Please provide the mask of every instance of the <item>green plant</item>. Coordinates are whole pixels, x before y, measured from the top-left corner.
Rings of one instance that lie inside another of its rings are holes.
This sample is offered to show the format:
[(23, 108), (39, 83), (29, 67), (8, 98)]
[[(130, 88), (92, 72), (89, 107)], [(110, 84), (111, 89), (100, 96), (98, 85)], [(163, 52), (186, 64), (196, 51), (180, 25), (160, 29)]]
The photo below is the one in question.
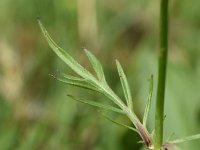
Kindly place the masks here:
[(175, 144), (200, 138), (200, 134), (195, 135), (180, 139), (172, 141), (166, 141), (163, 145), (163, 120), (164, 104), (165, 82), (167, 62), (168, 38), (168, 0), (161, 0), (160, 37), (160, 48), (159, 65), (158, 86), (156, 106), (155, 127), (155, 135), (154, 135), (148, 131), (146, 125), (151, 103), (153, 87), (153, 75), (150, 79), (149, 94), (143, 118), (143, 121), (140, 121), (133, 109), (132, 98), (128, 82), (125, 74), (121, 65), (117, 59), (116, 64), (119, 75), (125, 98), (126, 103), (111, 89), (106, 80), (103, 69), (100, 62), (97, 59), (92, 53), (85, 49), (84, 50), (96, 74), (95, 76), (87, 70), (82, 66), (73, 58), (65, 51), (56, 44), (49, 35), (45, 28), (39, 19), (38, 20), (39, 25), (43, 33), (45, 38), (52, 49), (71, 69), (77, 73), (80, 77), (73, 76), (64, 74), (60, 77), (52, 76), (59, 81), (72, 85), (98, 92), (102, 94), (112, 101), (116, 106), (116, 107), (111, 106), (89, 100), (83, 99), (78, 98), (71, 95), (67, 95), (71, 98), (77, 101), (84, 103), (103, 109), (115, 112), (121, 114), (126, 115), (130, 119), (133, 124), (135, 128), (117, 122), (110, 118), (111, 117), (106, 116), (109, 120), (117, 124), (128, 128), (138, 133), (140, 136), (144, 144), (148, 149), (157, 150), (163, 149), (164, 150), (174, 150), (178, 149)]
[(159, 150), (162, 145), (163, 141), (163, 127), (164, 109), (164, 105), (165, 87), (166, 74), (167, 62), (168, 44), (168, 0), (161, 0), (160, 7), (160, 44), (159, 61), (158, 76), (157, 97), (156, 104), (155, 123), (155, 149), (158, 150)]
[[(133, 108), (132, 99), (130, 89), (127, 80), (126, 76), (118, 60), (116, 60), (116, 64), (121, 82), (125, 97), (126, 103), (126, 105), (121, 98), (119, 98), (109, 86), (106, 81), (104, 74), (103, 69), (100, 63), (92, 53), (85, 49), (84, 50), (91, 63), (94, 70), (96, 74), (96, 76), (93, 75), (75, 60), (66, 52), (61, 48), (53, 41), (44, 27), (40, 21), (38, 20), (39, 24), (46, 39), (52, 49), (70, 68), (77, 73), (80, 77), (77, 77), (69, 75), (63, 74), (63, 76), (61, 77), (55, 77), (53, 74), (52, 76), (56, 79), (67, 84), (68, 84), (95, 91), (96, 91), (104, 95), (109, 99), (115, 104), (119, 107), (115, 107), (96, 102), (83, 99), (77, 98), (71, 95), (67, 95), (73, 99), (78, 101), (84, 103), (97, 107), (108, 110), (118, 113), (126, 115), (132, 122), (134, 124), (135, 128), (134, 128), (118, 123), (119, 124), (129, 128), (130, 129), (137, 132), (141, 137), (144, 143), (149, 149), (153, 149), (153, 140), (152, 136), (148, 131), (146, 127), (146, 124), (149, 111), (150, 107), (153, 88), (153, 77), (151, 77), (150, 84), (150, 89), (149, 96), (148, 100), (143, 119), (143, 122), (140, 121), (134, 112)], [(106, 117), (110, 120), (114, 121), (108, 117)]]
[(158, 77), (157, 96), (156, 104), (155, 123), (155, 137), (154, 135), (155, 150), (160, 150), (162, 147), (164, 150), (173, 149), (178, 149), (175, 145), (175, 144), (191, 140), (199, 139), (200, 138), (200, 134), (195, 135), (184, 138), (177, 140), (172, 141), (168, 141), (163, 144), (163, 132), (164, 112), (164, 106), (165, 98), (164, 100), (165, 94), (165, 88), (167, 64), (168, 43), (168, 9), (169, 1), (167, 0), (161, 0), (160, 5), (160, 47), (159, 58)]

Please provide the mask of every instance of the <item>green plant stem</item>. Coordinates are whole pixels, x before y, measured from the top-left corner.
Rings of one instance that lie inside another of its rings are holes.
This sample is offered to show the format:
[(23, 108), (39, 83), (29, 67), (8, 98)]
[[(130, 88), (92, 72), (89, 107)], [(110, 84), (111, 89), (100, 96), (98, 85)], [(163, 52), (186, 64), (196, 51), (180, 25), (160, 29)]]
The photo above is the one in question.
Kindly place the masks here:
[(158, 78), (157, 95), (156, 105), (155, 124), (155, 150), (160, 150), (161, 146), (162, 148), (163, 138), (163, 127), (164, 109), (164, 105), (165, 87), (166, 74), (167, 60), (168, 42), (168, 0), (161, 0), (160, 7), (160, 43), (159, 62)]

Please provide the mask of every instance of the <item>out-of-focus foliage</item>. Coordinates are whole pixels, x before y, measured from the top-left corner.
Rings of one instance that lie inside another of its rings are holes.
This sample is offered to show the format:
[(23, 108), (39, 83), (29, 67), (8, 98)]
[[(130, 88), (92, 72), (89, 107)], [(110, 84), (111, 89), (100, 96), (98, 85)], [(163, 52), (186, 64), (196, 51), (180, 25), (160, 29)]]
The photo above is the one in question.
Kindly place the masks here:
[[(120, 86), (120, 81), (114, 63), (116, 57), (122, 64), (129, 80), (133, 94), (134, 108), (139, 116), (143, 116), (146, 100), (148, 96), (148, 79), (152, 73), (156, 80), (158, 51), (158, 24), (159, 0), (152, 1), (142, 0), (83, 0), (56, 0), (58, 1), (50, 0), (0, 0), (0, 134), (0, 150), (53, 150), (57, 149), (62, 150), (125, 150), (140, 149), (141, 145), (136, 143), (139, 139), (136, 133), (130, 131), (112, 124), (102, 117), (101, 113), (88, 106), (71, 101), (66, 95), (71, 94), (81, 97), (88, 97), (96, 101), (103, 100), (101, 95), (74, 87), (62, 85), (51, 78), (48, 74), (62, 71), (73, 74), (52, 52), (43, 38), (36, 21), (36, 17), (40, 16), (43, 22), (52, 36), (63, 48), (68, 50), (80, 63), (89, 68), (89, 63), (80, 47), (85, 47), (94, 53), (99, 59), (103, 65), (107, 79), (110, 85), (119, 95), (123, 96), (123, 91)], [(182, 137), (200, 132), (200, 58), (200, 36), (199, 31), (200, 17), (199, 8), (200, 2), (195, 0), (188, 1), (183, 0), (181, 1), (170, 1), (170, 48), (168, 65), (166, 95), (165, 140), (174, 132), (175, 134), (174, 138)], [(184, 150), (190, 149), (195, 150), (199, 149), (199, 141), (194, 141), (179, 146)], [(151, 117), (147, 124), (151, 130), (154, 123), (154, 108), (150, 113)], [(112, 115), (120, 122), (130, 123), (125, 118)], [(152, 97), (155, 104), (155, 89)]]

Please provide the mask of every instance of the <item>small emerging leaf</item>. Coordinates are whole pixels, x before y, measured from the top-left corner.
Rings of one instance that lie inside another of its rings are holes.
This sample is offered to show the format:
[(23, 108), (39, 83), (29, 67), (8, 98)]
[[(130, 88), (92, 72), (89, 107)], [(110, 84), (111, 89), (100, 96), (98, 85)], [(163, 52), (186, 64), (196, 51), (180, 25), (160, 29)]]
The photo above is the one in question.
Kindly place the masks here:
[(114, 123), (118, 125), (129, 129), (133, 131), (138, 133), (137, 129), (134, 128), (126, 125), (118, 122), (114, 120), (108, 116), (104, 114), (103, 115), (104, 117), (113, 123)]
[(132, 98), (130, 88), (125, 74), (123, 70), (121, 65), (118, 60), (116, 60), (116, 64), (118, 71), (120, 79), (124, 93), (128, 107), (132, 110), (132, 106), (133, 108), (132, 103)]
[(75, 98), (74, 96), (70, 95), (67, 96), (71, 98), (72, 98), (72, 99), (86, 104), (97, 107), (103, 109), (108, 110), (122, 114), (123, 114), (125, 113), (121, 110), (117, 108), (107, 105), (102, 104), (97, 102), (86, 100), (85, 99)]
[(86, 54), (89, 59), (90, 63), (91, 63), (93, 68), (96, 73), (97, 76), (100, 81), (104, 81), (105, 83), (105, 78), (102, 66), (101, 64), (95, 56), (89, 51), (85, 49), (84, 50)]
[(143, 125), (146, 126), (148, 116), (151, 104), (152, 99), (153, 87), (153, 75), (152, 75), (149, 81), (149, 93), (147, 102), (144, 114), (143, 119)]

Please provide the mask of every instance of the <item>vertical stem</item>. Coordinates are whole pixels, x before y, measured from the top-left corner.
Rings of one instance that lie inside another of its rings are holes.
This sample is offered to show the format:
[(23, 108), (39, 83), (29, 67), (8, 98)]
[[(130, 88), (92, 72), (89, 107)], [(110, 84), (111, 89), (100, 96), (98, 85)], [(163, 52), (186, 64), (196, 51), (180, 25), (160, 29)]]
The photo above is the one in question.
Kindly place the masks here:
[(164, 109), (164, 105), (165, 87), (166, 74), (167, 60), (168, 42), (168, 0), (161, 0), (160, 7), (160, 43), (159, 62), (158, 78), (157, 95), (156, 105), (155, 124), (155, 150), (160, 150), (161, 146), (162, 148), (163, 138), (163, 127)]

